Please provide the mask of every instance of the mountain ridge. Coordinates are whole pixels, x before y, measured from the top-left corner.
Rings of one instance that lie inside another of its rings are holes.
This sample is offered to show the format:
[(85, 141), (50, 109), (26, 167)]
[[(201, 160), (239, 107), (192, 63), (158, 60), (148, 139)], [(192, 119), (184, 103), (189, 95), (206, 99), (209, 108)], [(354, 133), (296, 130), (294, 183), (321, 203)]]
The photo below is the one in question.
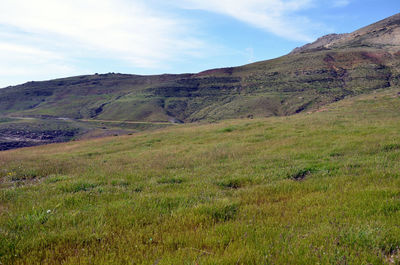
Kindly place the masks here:
[(326, 35), (319, 38), (316, 41), (294, 49), (290, 54), (293, 54), (310, 51), (314, 49), (326, 49), (339, 48), (344, 45), (350, 45), (356, 43), (359, 45), (375, 45), (384, 45), (388, 46), (391, 45), (395, 47), (400, 47), (400, 13), (394, 15), (362, 28), (350, 33), (337, 34), (335, 33)]

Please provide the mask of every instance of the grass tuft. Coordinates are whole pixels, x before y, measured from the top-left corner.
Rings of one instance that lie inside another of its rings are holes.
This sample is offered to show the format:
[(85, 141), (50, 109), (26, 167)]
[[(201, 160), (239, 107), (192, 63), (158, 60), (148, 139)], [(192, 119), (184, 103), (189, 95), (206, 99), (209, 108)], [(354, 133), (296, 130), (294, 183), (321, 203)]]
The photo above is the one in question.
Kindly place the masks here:
[(400, 144), (388, 144), (384, 146), (383, 149), (386, 152), (395, 151), (400, 149)]
[(224, 188), (234, 189), (238, 189), (243, 187), (247, 184), (252, 182), (250, 178), (229, 178), (216, 183), (218, 184), (217, 185)]
[(315, 169), (313, 168), (308, 167), (306, 168), (300, 169), (291, 174), (289, 174), (287, 178), (297, 181), (301, 181), (303, 180), (309, 175), (314, 172), (315, 172)]
[(201, 214), (205, 215), (210, 218), (215, 222), (226, 222), (231, 220), (234, 219), (237, 213), (239, 208), (238, 204), (224, 204), (218, 205), (220, 204), (215, 204), (213, 205), (209, 205), (201, 207), (199, 211)]
[(63, 192), (72, 193), (76, 193), (82, 191), (89, 191), (98, 186), (98, 184), (91, 183), (82, 181), (74, 183), (66, 184), (64, 184), (61, 188), (61, 189)]
[(158, 180), (157, 179), (157, 183), (162, 184), (180, 184), (184, 182), (184, 179), (183, 178), (171, 177), (164, 177), (162, 178)]
[(218, 132), (223, 133), (227, 133), (232, 132), (236, 130), (236, 128), (232, 126), (228, 126), (230, 127), (221, 128), (223, 129), (218, 130)]

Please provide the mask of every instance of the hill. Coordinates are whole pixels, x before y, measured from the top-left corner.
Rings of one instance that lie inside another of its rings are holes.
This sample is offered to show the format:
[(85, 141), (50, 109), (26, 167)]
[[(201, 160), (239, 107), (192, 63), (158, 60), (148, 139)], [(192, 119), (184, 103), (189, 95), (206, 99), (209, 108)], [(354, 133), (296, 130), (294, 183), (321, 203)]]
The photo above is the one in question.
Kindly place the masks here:
[[(252, 118), (290, 115), (315, 109), (344, 98), (398, 85), (400, 81), (400, 13), (386, 19), (349, 34), (329, 35), (279, 58), (238, 67), (210, 70), (196, 74), (146, 76), (115, 74), (105, 74), (73, 77), (41, 82), (31, 82), (18, 86), (0, 89), (0, 115), (6, 117), (33, 118), (45, 127), (40, 119), (71, 119), (82, 124), (62, 123), (72, 131), (76, 132), (72, 138), (80, 137), (93, 129), (81, 120), (87, 120), (183, 123), (202, 121), (213, 121), (236, 118)], [(4, 139), (17, 136), (3, 134)]]
[(285, 117), (256, 118), (252, 120), (232, 120), (211, 124), (188, 124), (166, 128), (160, 131), (19, 149), (0, 152), (0, 262), (4, 264), (249, 264), (397, 264), (400, 260), (400, 199), (399, 195), (400, 149), (400, 88), (389, 88), (342, 100), (308, 114), (304, 113)]

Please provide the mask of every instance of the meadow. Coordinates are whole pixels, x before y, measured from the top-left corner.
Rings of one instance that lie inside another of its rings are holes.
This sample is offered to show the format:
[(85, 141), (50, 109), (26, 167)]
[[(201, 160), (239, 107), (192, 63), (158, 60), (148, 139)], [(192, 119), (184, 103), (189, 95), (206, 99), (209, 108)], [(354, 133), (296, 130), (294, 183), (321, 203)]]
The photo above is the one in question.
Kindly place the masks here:
[(137, 134), (33, 147), (0, 152), (0, 264), (7, 264), (395, 264), (400, 262), (400, 89), (390, 89), (342, 100), (317, 111), (282, 117), (231, 120), (208, 124), (179, 125)]

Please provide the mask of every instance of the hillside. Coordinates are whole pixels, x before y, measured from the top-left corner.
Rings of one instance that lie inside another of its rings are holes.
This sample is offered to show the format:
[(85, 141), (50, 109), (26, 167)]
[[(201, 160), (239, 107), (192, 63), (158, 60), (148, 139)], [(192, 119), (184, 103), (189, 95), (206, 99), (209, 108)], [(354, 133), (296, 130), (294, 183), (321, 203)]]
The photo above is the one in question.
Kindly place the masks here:
[[(32, 82), (0, 90), (0, 116), (8, 117), (34, 117), (40, 123), (42, 118), (52, 119), (95, 120), (182, 123), (201, 121), (213, 121), (236, 118), (252, 118), (290, 115), (305, 111), (309, 111), (344, 98), (370, 92), (377, 89), (393, 87), (400, 84), (400, 13), (386, 19), (349, 34), (329, 35), (279, 58), (238, 67), (210, 70), (195, 74), (145, 76), (116, 74), (112, 73), (73, 77), (41, 82)], [(77, 132), (75, 137), (80, 137), (92, 129), (83, 124), (78, 128), (73, 123), (64, 123), (64, 126)], [(15, 137), (15, 135), (4, 135), (4, 139)]]
[(400, 199), (399, 195), (400, 149), (400, 88), (378, 89), (372, 93), (341, 100), (313, 112), (284, 117), (256, 118), (252, 120), (233, 120), (212, 124), (186, 124), (148, 133), (50, 145), (0, 152), (0, 264), (250, 264), (398, 264), (400, 260)]

